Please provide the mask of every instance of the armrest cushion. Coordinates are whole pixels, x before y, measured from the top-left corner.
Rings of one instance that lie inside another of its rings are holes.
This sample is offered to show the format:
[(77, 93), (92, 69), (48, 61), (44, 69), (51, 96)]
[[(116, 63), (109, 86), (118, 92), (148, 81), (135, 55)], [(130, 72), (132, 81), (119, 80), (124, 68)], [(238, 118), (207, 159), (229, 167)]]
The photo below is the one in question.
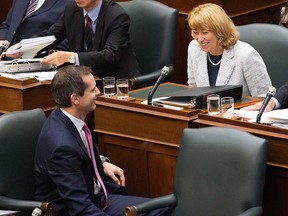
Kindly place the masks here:
[(31, 201), (14, 199), (3, 196), (0, 196), (0, 209), (7, 210), (29, 211), (33, 212), (32, 211), (36, 208), (39, 208), (45, 212), (53, 212), (53, 209), (52, 204), (38, 201)]
[(147, 212), (147, 213), (153, 211), (153, 210), (162, 208), (176, 206), (177, 204), (177, 200), (174, 194), (170, 194), (170, 195), (154, 198), (144, 203), (139, 204), (135, 206), (126, 207), (125, 210), (125, 216), (136, 216), (137, 214), (141, 214)]
[[(156, 81), (160, 75), (162, 69), (157, 70), (152, 72), (151, 73), (136, 77), (130, 79), (130, 82), (131, 86), (133, 89), (145, 86), (153, 85)], [(170, 71), (168, 75), (165, 79), (165, 81), (170, 80), (172, 76), (174, 69), (172, 66), (169, 66), (169, 71)]]
[(262, 209), (262, 207), (256, 206), (258, 207), (254, 207), (250, 208), (241, 214), (237, 216), (261, 216), (263, 212)]

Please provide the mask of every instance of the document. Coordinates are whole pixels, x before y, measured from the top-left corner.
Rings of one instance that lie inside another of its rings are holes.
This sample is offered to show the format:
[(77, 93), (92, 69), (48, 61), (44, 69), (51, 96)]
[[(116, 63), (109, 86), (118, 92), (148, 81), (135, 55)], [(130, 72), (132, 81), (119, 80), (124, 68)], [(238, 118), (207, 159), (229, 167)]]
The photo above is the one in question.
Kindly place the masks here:
[(31, 59), (17, 59), (6, 61), (0, 61), (0, 72), (11, 73), (22, 73), (26, 72), (43, 71), (55, 70), (57, 68), (50, 64), (44, 64), (40, 63), (42, 59), (43, 58), (33, 58)]
[(19, 43), (14, 46), (10, 47), (4, 54), (14, 54), (19, 52), (23, 52), (23, 54), (22, 58), (25, 59), (30, 59), (34, 57), (40, 50), (51, 44), (56, 40), (55, 36), (47, 36), (43, 37), (39, 37), (26, 39), (21, 40)]
[(0, 210), (0, 216), (5, 215), (15, 215), (20, 212), (16, 211), (4, 210)]
[[(268, 124), (279, 127), (283, 128), (288, 129), (288, 109), (279, 109), (275, 110), (271, 110), (273, 111), (263, 113), (262, 117), (261, 118), (261, 123)], [(234, 110), (234, 114), (243, 118), (247, 121), (250, 122), (256, 122), (256, 119), (259, 111), (254, 111), (238, 110)]]

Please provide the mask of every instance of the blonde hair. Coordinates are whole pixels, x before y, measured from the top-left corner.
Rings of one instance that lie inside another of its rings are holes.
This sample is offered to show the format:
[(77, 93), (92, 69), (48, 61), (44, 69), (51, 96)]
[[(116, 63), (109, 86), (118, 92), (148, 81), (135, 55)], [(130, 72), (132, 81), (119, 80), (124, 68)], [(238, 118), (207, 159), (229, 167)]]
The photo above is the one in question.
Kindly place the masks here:
[(210, 3), (206, 3), (208, 4), (203, 4), (196, 7), (189, 13), (188, 18), (188, 23), (191, 30), (192, 37), (194, 37), (193, 30), (205, 30), (213, 32), (218, 39), (220, 44), (224, 49), (228, 49), (232, 46), (235, 45), (239, 38), (239, 34), (232, 20), (220, 6)]

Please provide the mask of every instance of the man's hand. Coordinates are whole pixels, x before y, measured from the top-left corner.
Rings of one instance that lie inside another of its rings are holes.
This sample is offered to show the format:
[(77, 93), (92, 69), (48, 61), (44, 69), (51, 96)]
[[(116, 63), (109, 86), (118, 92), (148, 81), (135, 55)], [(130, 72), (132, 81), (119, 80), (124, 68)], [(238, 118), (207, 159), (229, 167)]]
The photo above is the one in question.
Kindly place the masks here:
[(107, 176), (111, 178), (116, 184), (121, 184), (119, 185), (125, 186), (125, 180), (124, 171), (120, 168), (119, 167), (114, 165), (114, 164), (108, 162), (104, 162), (103, 164), (104, 172)]
[(69, 63), (70, 62), (71, 52), (61, 51), (56, 51), (58, 52), (53, 52), (53, 53), (47, 56), (46, 56), (42, 59), (41, 63), (47, 64), (51, 64), (55, 66), (59, 66), (62, 65), (67, 62)]
[[(259, 102), (253, 105), (241, 108), (241, 110), (254, 111), (260, 110), (261, 106), (262, 106), (263, 102)], [(270, 100), (267, 106), (264, 111), (265, 112), (267, 112), (273, 110), (275, 108), (276, 104), (274, 100), (270, 99)]]
[[(16, 59), (21, 58), (23, 54), (23, 52), (16, 52), (18, 53), (10, 54), (5, 54), (6, 56), (11, 58)], [(12, 45), (14, 46), (9, 47), (9, 49), (5, 52), (8, 52), (12, 50), (13, 48), (14, 50), (14, 48), (17, 44)]]

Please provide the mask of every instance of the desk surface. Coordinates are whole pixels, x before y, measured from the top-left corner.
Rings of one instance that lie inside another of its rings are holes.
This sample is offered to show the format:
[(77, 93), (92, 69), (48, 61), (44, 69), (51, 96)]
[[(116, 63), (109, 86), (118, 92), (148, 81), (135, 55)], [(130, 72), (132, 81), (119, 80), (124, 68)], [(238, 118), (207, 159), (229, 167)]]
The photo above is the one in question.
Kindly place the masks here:
[[(264, 194), (264, 216), (284, 216), (288, 215), (288, 208), (287, 204), (288, 196), (288, 166), (288, 130), (264, 125), (259, 125), (232, 119), (224, 119), (219, 116), (208, 116), (205, 109), (201, 110), (186, 109), (180, 110), (171, 110), (164, 108), (144, 105), (140, 102), (146, 99), (150, 87), (130, 92), (130, 101), (121, 101), (114, 98), (106, 98), (102, 96), (97, 99), (95, 113), (95, 123), (100, 153), (109, 157), (112, 163), (116, 164), (125, 170), (126, 184), (129, 194), (134, 195), (150, 197), (154, 197), (168, 194), (173, 191), (174, 177), (179, 146), (184, 128), (215, 126), (233, 127), (245, 130), (258, 136), (266, 138), (269, 142), (268, 148), (268, 163), (265, 189)], [(159, 96), (165, 91), (170, 90), (180, 90), (188, 87), (170, 83), (164, 83), (157, 91)], [(249, 97), (235, 103), (235, 107), (239, 108), (263, 99)]]

